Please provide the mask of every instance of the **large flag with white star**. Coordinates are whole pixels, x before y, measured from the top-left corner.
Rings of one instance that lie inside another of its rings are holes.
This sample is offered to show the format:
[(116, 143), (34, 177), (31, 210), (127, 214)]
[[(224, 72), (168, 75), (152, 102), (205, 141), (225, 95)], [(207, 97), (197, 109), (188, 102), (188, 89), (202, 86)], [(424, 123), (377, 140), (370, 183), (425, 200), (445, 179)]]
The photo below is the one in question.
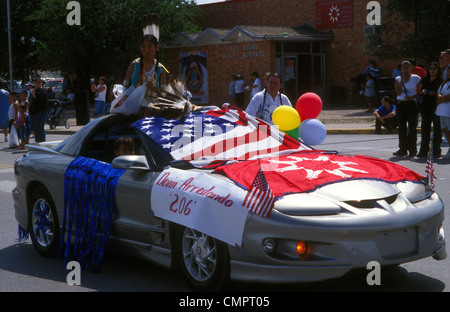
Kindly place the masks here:
[(133, 126), (148, 136), (171, 155), (176, 160), (184, 160), (196, 164), (201, 163), (202, 167), (219, 165), (226, 161), (233, 161), (246, 160), (256, 156), (308, 149), (298, 141), (280, 131), (274, 126), (257, 119), (230, 105), (226, 105), (222, 108), (211, 108), (193, 112), (182, 119), (169, 119), (153, 116), (135, 122)]
[(317, 151), (301, 151), (295, 153), (257, 160), (233, 163), (216, 168), (214, 172), (223, 174), (245, 189), (251, 189), (256, 174), (262, 168), (273, 195), (277, 198), (284, 195), (295, 193), (307, 192), (331, 183), (360, 179), (377, 180), (392, 183), (403, 181), (422, 181), (424, 177), (407, 168), (391, 162), (366, 156), (347, 156)]

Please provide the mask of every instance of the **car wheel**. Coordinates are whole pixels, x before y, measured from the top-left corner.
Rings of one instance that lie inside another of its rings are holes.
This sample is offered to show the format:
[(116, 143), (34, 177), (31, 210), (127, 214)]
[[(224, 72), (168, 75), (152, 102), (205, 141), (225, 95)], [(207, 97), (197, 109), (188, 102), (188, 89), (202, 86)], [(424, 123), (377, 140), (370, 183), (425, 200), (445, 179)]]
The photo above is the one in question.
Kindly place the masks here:
[(44, 188), (39, 188), (32, 193), (30, 210), (28, 215), (30, 228), (30, 236), (34, 247), (40, 255), (47, 257), (56, 257), (59, 245), (60, 229), (55, 206), (51, 197)]
[(196, 290), (218, 290), (225, 284), (229, 277), (229, 256), (227, 248), (225, 244), (205, 234), (192, 229), (183, 227), (178, 231), (177, 240), (177, 252), (179, 264), (190, 285)]

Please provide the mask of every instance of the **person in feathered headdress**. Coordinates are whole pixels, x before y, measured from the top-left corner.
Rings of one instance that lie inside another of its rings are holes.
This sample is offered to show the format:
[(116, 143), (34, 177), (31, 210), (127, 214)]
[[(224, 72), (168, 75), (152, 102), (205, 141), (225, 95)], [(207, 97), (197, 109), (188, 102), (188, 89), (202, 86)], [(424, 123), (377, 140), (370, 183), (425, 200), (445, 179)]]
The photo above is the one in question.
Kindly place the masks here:
[[(137, 113), (136, 110), (143, 106), (146, 107), (150, 104), (156, 102), (156, 98), (164, 88), (168, 71), (156, 58), (157, 51), (159, 50), (159, 25), (155, 14), (144, 15), (142, 22), (143, 30), (143, 38), (140, 45), (140, 57), (132, 61), (128, 68), (123, 85), (127, 90), (123, 92), (121, 100), (114, 104), (112, 108), (117, 110), (120, 106), (125, 105), (127, 110), (131, 110), (130, 113)], [(120, 112), (126, 109), (123, 107)]]
[(140, 113), (144, 116), (155, 115), (170, 118), (179, 118), (185, 115), (189, 112), (201, 108), (192, 104), (189, 100), (181, 96), (182, 92), (171, 86), (175, 94), (166, 91), (166, 75), (168, 76), (169, 72), (156, 58), (156, 54), (159, 48), (159, 25), (155, 14), (143, 16), (143, 39), (140, 46), (140, 58), (133, 60), (128, 68), (123, 85), (115, 85), (113, 89), (116, 99), (111, 105), (110, 113), (119, 113), (127, 115)]

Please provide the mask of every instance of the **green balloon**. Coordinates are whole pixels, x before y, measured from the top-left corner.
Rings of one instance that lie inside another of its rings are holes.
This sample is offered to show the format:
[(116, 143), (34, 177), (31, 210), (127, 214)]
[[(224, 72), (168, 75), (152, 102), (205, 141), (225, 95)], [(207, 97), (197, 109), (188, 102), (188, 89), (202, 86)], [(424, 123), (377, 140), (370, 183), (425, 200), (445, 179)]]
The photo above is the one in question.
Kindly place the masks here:
[(292, 137), (296, 139), (299, 139), (299, 127), (295, 127), (297, 128), (291, 129), (293, 130), (283, 131), (287, 134)]

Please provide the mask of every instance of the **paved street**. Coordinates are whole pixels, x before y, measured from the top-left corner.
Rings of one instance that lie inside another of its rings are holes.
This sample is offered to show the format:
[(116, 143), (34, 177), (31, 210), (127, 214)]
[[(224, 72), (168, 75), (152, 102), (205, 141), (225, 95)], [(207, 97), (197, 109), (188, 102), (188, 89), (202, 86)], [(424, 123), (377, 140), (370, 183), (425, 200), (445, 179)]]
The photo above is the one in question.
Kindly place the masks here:
[[(6, 292), (29, 291), (59, 292), (112, 291), (135, 291), (182, 292), (190, 290), (180, 275), (176, 272), (164, 270), (154, 265), (119, 255), (108, 254), (101, 273), (82, 272), (81, 286), (68, 286), (65, 278), (69, 272), (65, 268), (62, 261), (42, 258), (33, 250), (30, 241), (23, 244), (16, 244), (17, 223), (14, 218), (11, 191), (15, 184), (13, 168), (14, 160), (24, 153), (7, 148), (9, 143), (3, 143), (3, 135), (0, 146), (0, 291)], [(281, 291), (415, 291), (448, 292), (450, 288), (450, 260), (438, 261), (428, 258), (403, 265), (382, 273), (380, 286), (369, 286), (366, 282), (367, 271), (358, 271), (339, 279), (317, 283), (284, 285), (234, 284), (230, 286), (233, 291), (246, 292), (250, 290), (274, 292)], [(359, 154), (372, 156), (392, 161), (425, 175), (425, 159), (402, 157), (394, 157), (391, 153), (397, 149), (397, 135), (393, 134), (352, 134), (341, 134), (337, 131), (330, 131), (322, 145), (317, 147), (326, 150), (337, 150), (342, 153), (352, 155)], [(450, 198), (449, 186), (450, 176), (450, 160), (438, 159), (435, 164), (437, 178), (436, 189), (444, 202), (449, 216)], [(48, 135), (48, 140), (61, 140), (69, 135), (55, 131)], [(450, 222), (448, 217), (444, 223), (448, 238), (450, 231)], [(448, 144), (444, 144), (442, 151), (446, 152)]]

